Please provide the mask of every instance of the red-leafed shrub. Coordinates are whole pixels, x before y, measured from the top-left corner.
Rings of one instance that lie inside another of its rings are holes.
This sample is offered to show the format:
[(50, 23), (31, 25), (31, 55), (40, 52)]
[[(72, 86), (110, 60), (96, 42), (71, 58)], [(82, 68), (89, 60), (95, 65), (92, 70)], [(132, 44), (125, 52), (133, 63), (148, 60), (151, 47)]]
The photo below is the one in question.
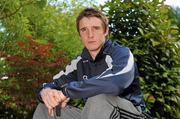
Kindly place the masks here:
[[(1, 81), (0, 86), (1, 87), (0, 94), (0, 102), (4, 102), (5, 109), (9, 109), (11, 108), (19, 110), (18, 112), (21, 116), (20, 117), (25, 116), (22, 118), (27, 118), (29, 110), (33, 111), (36, 106), (37, 102), (36, 96), (39, 88), (41, 87), (42, 83), (51, 81), (54, 74), (58, 72), (67, 62), (67, 59), (64, 54), (63, 51), (56, 51), (55, 45), (51, 43), (44, 44), (40, 43), (39, 43), (35, 40), (33, 40), (32, 36), (27, 36), (27, 40), (25, 41), (18, 41), (17, 44), (18, 49), (15, 54), (0, 53), (1, 57), (3, 57), (10, 68), (6, 74), (0, 76), (1, 80), (4, 77), (8, 77), (8, 79)], [(17, 115), (13, 117), (19, 117), (18, 115)]]

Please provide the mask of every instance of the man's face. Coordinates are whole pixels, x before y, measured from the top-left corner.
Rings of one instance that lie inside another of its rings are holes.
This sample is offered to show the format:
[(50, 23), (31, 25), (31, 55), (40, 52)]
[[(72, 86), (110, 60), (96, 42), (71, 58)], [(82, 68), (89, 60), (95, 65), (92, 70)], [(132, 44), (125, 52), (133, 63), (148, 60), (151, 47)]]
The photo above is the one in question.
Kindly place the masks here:
[(95, 17), (84, 17), (80, 20), (79, 25), (79, 30), (81, 39), (84, 45), (89, 51), (90, 53), (92, 52), (96, 52), (98, 53), (103, 45), (106, 39), (106, 36), (108, 32), (108, 31), (109, 30), (105, 31), (104, 30), (103, 24), (101, 20)]

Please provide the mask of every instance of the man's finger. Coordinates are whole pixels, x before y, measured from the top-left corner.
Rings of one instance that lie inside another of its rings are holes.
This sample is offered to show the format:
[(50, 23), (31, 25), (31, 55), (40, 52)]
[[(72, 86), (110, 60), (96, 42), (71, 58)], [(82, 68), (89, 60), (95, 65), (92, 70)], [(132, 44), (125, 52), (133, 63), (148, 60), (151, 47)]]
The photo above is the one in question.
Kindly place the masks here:
[(64, 103), (61, 103), (61, 108), (62, 108), (66, 107), (67, 103), (66, 102), (62, 102)]
[(54, 113), (54, 112), (53, 108), (48, 108), (49, 115), (53, 117), (55, 116)]
[(61, 103), (61, 108), (64, 108), (67, 104), (69, 102), (70, 98), (68, 98)]

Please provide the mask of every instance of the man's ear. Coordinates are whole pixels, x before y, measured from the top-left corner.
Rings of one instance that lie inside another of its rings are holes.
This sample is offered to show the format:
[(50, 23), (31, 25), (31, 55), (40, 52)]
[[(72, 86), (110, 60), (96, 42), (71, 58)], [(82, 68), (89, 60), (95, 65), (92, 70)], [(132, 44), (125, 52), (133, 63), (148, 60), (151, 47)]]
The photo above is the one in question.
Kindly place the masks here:
[(108, 26), (105, 32), (105, 36), (108, 36), (109, 32), (109, 28)]

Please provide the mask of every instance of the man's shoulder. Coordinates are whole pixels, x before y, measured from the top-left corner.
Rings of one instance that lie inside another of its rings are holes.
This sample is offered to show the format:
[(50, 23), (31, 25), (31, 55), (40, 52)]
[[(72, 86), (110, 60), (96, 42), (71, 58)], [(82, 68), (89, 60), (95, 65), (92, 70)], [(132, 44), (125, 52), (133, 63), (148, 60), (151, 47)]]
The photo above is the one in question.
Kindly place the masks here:
[(128, 47), (118, 44), (116, 41), (113, 41), (109, 40), (108, 43), (109, 41), (108, 45), (110, 46), (106, 49), (106, 53), (107, 52), (111, 54), (119, 54), (121, 57), (121, 55), (125, 55), (129, 54), (130, 50)]

